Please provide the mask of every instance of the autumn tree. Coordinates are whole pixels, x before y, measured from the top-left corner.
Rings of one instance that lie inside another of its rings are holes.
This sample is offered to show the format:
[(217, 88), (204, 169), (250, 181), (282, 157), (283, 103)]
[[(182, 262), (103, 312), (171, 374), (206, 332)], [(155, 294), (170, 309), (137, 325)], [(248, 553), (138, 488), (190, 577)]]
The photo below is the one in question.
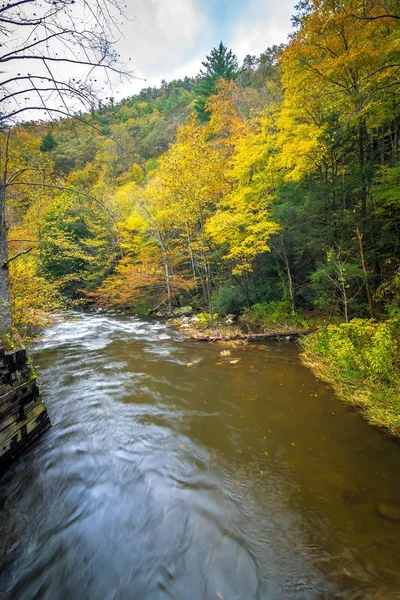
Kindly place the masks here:
[(202, 287), (205, 301), (210, 314), (213, 315), (211, 298), (212, 280), (211, 248), (206, 233), (206, 222), (225, 185), (222, 168), (224, 164), (219, 153), (206, 140), (206, 132), (198, 123), (195, 117), (191, 117), (187, 124), (178, 131), (177, 141), (160, 161), (160, 168), (158, 174), (164, 197), (165, 204), (170, 212), (171, 217), (181, 231), (181, 235), (187, 248), (194, 280), (198, 278)]
[[(56, 0), (51, 2), (35, 0), (14, 1), (10, 0), (0, 7), (0, 35), (1, 47), (0, 64), (2, 75), (0, 82), (0, 126), (5, 127), (11, 125), (20, 114), (42, 114), (48, 117), (59, 115), (81, 117), (77, 114), (79, 110), (94, 107), (103, 87), (98, 78), (103, 75), (108, 81), (111, 73), (123, 76), (126, 71), (118, 66), (119, 57), (114, 48), (116, 40), (113, 33), (122, 13), (122, 4), (117, 0), (98, 0), (95, 5), (85, 0)], [(9, 139), (3, 137), (0, 152), (2, 179), (0, 186), (0, 334), (7, 333), (11, 325), (11, 315), (9, 304), (8, 266), (10, 261), (7, 245), (7, 226), (5, 210), (6, 191), (11, 185), (15, 185), (20, 175), (27, 175), (29, 168), (12, 173), (9, 167)], [(74, 77), (66, 75), (73, 67)]]
[[(377, 231), (372, 220), (372, 184), (376, 167), (376, 148), (381, 147), (380, 161), (385, 161), (388, 150), (391, 160), (396, 160), (399, 116), (396, 99), (400, 82), (398, 54), (399, 22), (391, 10), (379, 3), (339, 2), (332, 1), (320, 2), (302, 2), (295, 20), (298, 30), (283, 54), (282, 62), (285, 97), (280, 120), (281, 166), (286, 169), (288, 179), (298, 181), (313, 172), (320, 180), (321, 201), (337, 218), (339, 207), (343, 210), (345, 227), (353, 232), (364, 273), (365, 291), (371, 315), (373, 310), (369, 268), (372, 246), (376, 244)], [(332, 242), (338, 241), (339, 230), (331, 226)]]
[(218, 203), (216, 212), (211, 216), (207, 224), (207, 232), (211, 239), (223, 249), (223, 256), (233, 274), (239, 276), (252, 272), (255, 259), (262, 254), (271, 251), (268, 242), (271, 235), (279, 230), (279, 226), (271, 220), (270, 213), (275, 191), (273, 162), (270, 147), (270, 132), (267, 119), (263, 119), (257, 125), (253, 124), (253, 130), (237, 129), (234, 151), (228, 163), (227, 178), (231, 186)]

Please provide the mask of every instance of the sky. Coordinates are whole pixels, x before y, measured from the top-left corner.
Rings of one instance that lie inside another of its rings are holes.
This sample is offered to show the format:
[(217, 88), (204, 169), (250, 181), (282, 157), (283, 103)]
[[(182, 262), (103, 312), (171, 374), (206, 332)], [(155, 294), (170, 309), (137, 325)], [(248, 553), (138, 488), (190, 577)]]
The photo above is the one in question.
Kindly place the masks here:
[[(120, 0), (126, 4), (126, 14), (121, 23), (116, 49), (124, 63), (133, 71), (134, 80), (122, 82), (108, 71), (107, 76), (101, 69), (96, 71), (96, 83), (103, 98), (113, 97), (118, 101), (139, 92), (142, 88), (160, 86), (162, 79), (168, 81), (198, 74), (207, 55), (221, 41), (237, 55), (240, 62), (248, 54), (258, 55), (274, 44), (285, 43), (291, 30), (291, 18), (296, 0), (196, 0)], [(7, 62), (3, 77), (10, 76), (11, 82), (6, 90), (9, 98), (2, 106), (10, 113), (17, 110), (18, 118), (49, 118), (49, 114), (43, 110), (43, 106), (61, 111), (66, 110), (77, 111), (83, 108), (76, 97), (61, 99), (52, 87), (39, 93), (34, 89), (20, 89), (19, 80), (27, 80), (30, 75), (48, 77), (48, 67), (40, 62), (26, 58), (21, 65), (20, 55)], [(35, 34), (40, 39), (48, 34), (43, 25), (38, 35), (36, 29), (8, 25), (8, 35), (3, 36), (5, 52), (18, 54), (26, 46), (26, 54), (52, 55), (56, 63), (51, 62), (52, 74), (58, 80), (67, 82), (73, 87), (92, 70), (86, 65), (73, 65), (62, 60), (67, 57), (85, 58), (79, 45), (65, 51), (64, 40), (52, 40), (48, 47), (43, 43), (37, 48), (30, 49), (29, 43)], [(71, 11), (78, 28), (92, 27), (92, 12), (87, 8), (92, 0), (78, 2)], [(27, 8), (19, 9), (23, 13), (17, 18), (32, 17)], [(47, 10), (47, 3), (38, 3), (43, 11)], [(57, 32), (57, 16), (54, 26)], [(18, 76), (18, 81), (13, 79), (14, 74)]]
[(241, 61), (246, 54), (259, 54), (271, 45), (285, 42), (291, 29), (290, 19), (297, 1), (286, 0), (207, 0), (127, 0), (127, 16), (117, 48), (124, 60), (129, 59), (136, 78), (130, 83), (117, 87), (118, 99), (137, 92), (144, 87), (160, 85), (162, 79), (169, 80), (197, 74), (205, 57), (221, 40), (236, 53)]

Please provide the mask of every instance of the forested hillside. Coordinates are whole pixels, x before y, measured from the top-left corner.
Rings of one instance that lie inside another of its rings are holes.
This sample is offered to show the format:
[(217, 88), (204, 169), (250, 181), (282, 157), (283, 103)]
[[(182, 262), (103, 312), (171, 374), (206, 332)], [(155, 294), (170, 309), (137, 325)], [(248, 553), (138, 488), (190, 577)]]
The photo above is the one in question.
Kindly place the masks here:
[[(400, 290), (399, 252), (400, 116), (400, 20), (397, 2), (311, 1), (301, 2), (294, 18), (295, 31), (286, 47), (270, 47), (260, 56), (247, 56), (242, 65), (222, 43), (209, 54), (198, 77), (166, 83), (118, 103), (113, 100), (78, 118), (21, 124), (2, 135), (2, 168), (16, 174), (8, 191), (9, 244), (13, 255), (25, 252), (10, 264), (15, 326), (24, 334), (42, 322), (50, 310), (90, 303), (104, 307), (117, 307), (146, 314), (188, 304), (211, 315), (245, 312), (255, 326), (303, 320), (305, 315), (322, 315), (328, 321), (348, 321), (357, 318), (396, 319)], [(383, 361), (394, 368), (397, 342), (393, 333)]]

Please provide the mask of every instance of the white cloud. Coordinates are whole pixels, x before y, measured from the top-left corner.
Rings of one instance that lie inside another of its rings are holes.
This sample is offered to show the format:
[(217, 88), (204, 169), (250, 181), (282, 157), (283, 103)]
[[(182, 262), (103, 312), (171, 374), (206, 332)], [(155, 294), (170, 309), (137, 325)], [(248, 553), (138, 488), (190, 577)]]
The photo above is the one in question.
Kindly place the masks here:
[(254, 54), (258, 55), (272, 45), (282, 43), (286, 41), (288, 35), (292, 29), (290, 19), (294, 11), (294, 7), (296, 3), (292, 0), (282, 0), (278, 3), (274, 2), (267, 2), (264, 0), (249, 0), (247, 4), (246, 11), (242, 18), (232, 29), (228, 44), (233, 48), (241, 60), (247, 54)]
[[(111, 77), (114, 85), (109, 89), (109, 79), (102, 70), (97, 71), (97, 84), (105, 96), (113, 96), (118, 99), (137, 93), (144, 87), (160, 85), (162, 79), (170, 80), (198, 74), (206, 54), (222, 39), (241, 59), (248, 53), (259, 54), (272, 44), (284, 42), (290, 29), (290, 18), (296, 0), (280, 0), (278, 7), (273, 0), (125, 0), (127, 4), (127, 17), (122, 26), (122, 35), (116, 46), (122, 61), (130, 65), (136, 77), (131, 83), (122, 83), (115, 77)], [(52, 66), (55, 76), (61, 80), (78, 79), (88, 71), (85, 67), (74, 66), (72, 73), (70, 64), (61, 62)], [(37, 101), (36, 96), (32, 101), (31, 97), (18, 99), (21, 106), (28, 106)], [(32, 67), (34, 73), (42, 74), (35, 63)], [(57, 107), (63, 109), (63, 104), (56, 98)], [(51, 105), (53, 97), (44, 98)], [(24, 64), (26, 69), (31, 70), (27, 60)], [(31, 113), (24, 113), (25, 118)]]
[(123, 31), (124, 37), (118, 44), (118, 49), (123, 59), (129, 57), (137, 78), (146, 79), (146, 82), (137, 80), (119, 90), (123, 95), (150, 85), (158, 85), (163, 78), (169, 79), (186, 74), (193, 74), (197, 69), (193, 70), (192, 63), (197, 62), (198, 50), (203, 45), (204, 33), (209, 27), (205, 13), (201, 9), (201, 3), (194, 0), (148, 0), (144, 1), (130, 0), (128, 4), (128, 15), (131, 19), (124, 24)]
[[(132, 20), (126, 23), (124, 30), (125, 37), (118, 45), (122, 57), (130, 57), (138, 79), (127, 85), (120, 87), (118, 96), (122, 97), (140, 91), (143, 87), (159, 85), (162, 79), (169, 80), (197, 74), (206, 55), (221, 38), (242, 59), (247, 54), (259, 54), (271, 45), (283, 43), (291, 29), (290, 18), (294, 11), (295, 0), (281, 0), (278, 5), (271, 0), (247, 0), (246, 4), (241, 6), (236, 19), (227, 24), (221, 12), (219, 23), (216, 13), (211, 17), (212, 12), (206, 9), (206, 0), (128, 0), (128, 12)], [(231, 16), (235, 6), (231, 4)]]

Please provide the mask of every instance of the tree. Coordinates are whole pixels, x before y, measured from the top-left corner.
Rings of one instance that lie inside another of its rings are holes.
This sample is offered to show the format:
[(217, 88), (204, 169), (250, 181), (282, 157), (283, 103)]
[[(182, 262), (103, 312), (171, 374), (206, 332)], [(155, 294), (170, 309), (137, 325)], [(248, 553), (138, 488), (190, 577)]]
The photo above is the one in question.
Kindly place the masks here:
[(206, 223), (214, 206), (223, 192), (226, 184), (223, 174), (223, 161), (220, 153), (206, 142), (206, 131), (197, 122), (196, 118), (192, 117), (185, 126), (179, 129), (177, 141), (161, 159), (158, 175), (164, 207), (178, 232), (180, 244), (185, 244), (189, 256), (194, 279), (199, 278), (205, 300), (211, 319), (213, 314), (211, 293), (212, 283), (212, 251), (206, 231)]
[(349, 311), (352, 302), (359, 294), (362, 288), (364, 280), (364, 273), (357, 263), (350, 261), (340, 247), (328, 250), (325, 263), (321, 263), (311, 277), (312, 284), (317, 296), (316, 305), (326, 309), (330, 307), (335, 308), (338, 306), (347, 324), (349, 321)]
[(194, 106), (200, 122), (206, 122), (209, 118), (210, 114), (206, 107), (206, 104), (209, 97), (217, 93), (217, 82), (222, 79), (231, 80), (235, 79), (239, 71), (239, 67), (236, 55), (233, 54), (232, 50), (228, 50), (221, 41), (218, 47), (213, 49), (202, 64), (205, 69), (200, 71), (200, 75), (198, 83), (195, 89), (196, 101)]
[[(95, 6), (88, 0), (7, 0), (0, 8), (0, 68), (1, 72), (0, 87), (0, 126), (4, 128), (13, 123), (18, 116), (27, 112), (31, 115), (42, 113), (51, 118), (56, 115), (71, 116), (85, 122), (77, 111), (95, 107), (103, 86), (98, 82), (99, 70), (109, 82), (111, 74), (128, 75), (126, 69), (119, 67), (119, 56), (114, 48), (116, 40), (113, 34), (122, 11), (120, 0), (97, 0)], [(20, 175), (32, 170), (28, 168), (12, 173), (9, 167), (9, 138), (3, 139), (0, 151), (2, 178), (0, 189), (0, 335), (10, 332), (11, 322), (8, 269), (7, 228), (5, 205), (7, 188), (16, 183)], [(73, 68), (74, 77), (65, 77), (61, 74), (66, 67)]]
[[(281, 166), (286, 170), (287, 179), (308, 181), (309, 187), (320, 188), (318, 202), (320, 208), (329, 215), (331, 243), (337, 243), (344, 227), (358, 252), (363, 270), (365, 291), (371, 317), (373, 313), (373, 295), (368, 273), (372, 261), (377, 262), (374, 247), (378, 245), (379, 227), (373, 216), (374, 208), (373, 183), (378, 164), (388, 160), (396, 162), (398, 157), (399, 114), (397, 97), (400, 83), (398, 42), (400, 29), (398, 20), (393, 16), (398, 10), (398, 3), (361, 2), (350, 0), (343, 2), (332, 0), (310, 0), (301, 3), (296, 18), (297, 32), (282, 55), (283, 81), (285, 96), (280, 119)], [(354, 232), (353, 214), (357, 216)], [(383, 264), (375, 270), (383, 271)]]
[(43, 152), (49, 152), (53, 150), (57, 147), (57, 142), (54, 136), (51, 131), (48, 131), (43, 137), (42, 141), (40, 145), (40, 150)]
[[(274, 177), (271, 152), (271, 136), (267, 119), (263, 119), (256, 127), (254, 123), (255, 131), (247, 131), (237, 126), (232, 130), (236, 132), (234, 153), (228, 163), (229, 167), (227, 175), (231, 183), (231, 188), (218, 203), (217, 210), (209, 219), (206, 230), (211, 239), (223, 249), (224, 258), (230, 266), (231, 272), (235, 275), (242, 275), (252, 272), (255, 258), (271, 249), (268, 244), (270, 236), (279, 230), (279, 226), (270, 219), (270, 207), (272, 203), (274, 191)], [(219, 103), (213, 104), (219, 113)], [(209, 124), (213, 125), (214, 113)]]

